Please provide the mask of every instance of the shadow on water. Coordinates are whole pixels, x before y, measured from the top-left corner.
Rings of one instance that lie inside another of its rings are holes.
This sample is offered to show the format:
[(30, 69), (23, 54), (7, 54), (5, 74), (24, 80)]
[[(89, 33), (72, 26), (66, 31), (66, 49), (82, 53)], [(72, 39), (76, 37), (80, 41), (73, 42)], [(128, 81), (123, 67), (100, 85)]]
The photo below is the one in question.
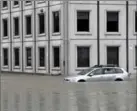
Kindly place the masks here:
[(26, 88), (24, 87), (12, 88), (6, 89), (6, 88), (1, 91), (1, 111), (136, 111), (136, 94), (135, 85), (136, 84), (123, 82), (124, 83), (95, 83), (75, 84), (72, 83), (70, 84), (65, 83), (61, 84), (57, 84), (61, 86), (54, 86), (57, 88), (52, 89), (44, 87), (39, 87), (41, 88), (35, 87)]

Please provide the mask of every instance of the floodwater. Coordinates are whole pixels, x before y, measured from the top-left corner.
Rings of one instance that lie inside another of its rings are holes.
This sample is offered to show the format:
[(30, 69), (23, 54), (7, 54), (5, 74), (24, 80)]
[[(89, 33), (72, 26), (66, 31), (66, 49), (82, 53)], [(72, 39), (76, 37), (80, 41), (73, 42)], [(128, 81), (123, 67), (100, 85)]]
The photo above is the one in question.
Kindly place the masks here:
[(63, 82), (63, 77), (55, 76), (48, 76), (26, 75), (9, 75), (4, 75), (4, 73), (1, 77), (1, 111), (136, 111), (136, 80), (132, 80), (121, 82), (101, 82), (81, 83), (67, 83)]

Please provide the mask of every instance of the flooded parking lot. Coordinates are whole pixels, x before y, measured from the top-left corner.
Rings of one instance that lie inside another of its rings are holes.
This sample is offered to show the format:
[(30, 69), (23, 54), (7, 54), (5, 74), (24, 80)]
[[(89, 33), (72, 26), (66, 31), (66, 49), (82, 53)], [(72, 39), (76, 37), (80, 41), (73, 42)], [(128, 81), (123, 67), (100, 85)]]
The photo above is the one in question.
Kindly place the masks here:
[(102, 82), (80, 83), (67, 83), (63, 81), (63, 77), (59, 76), (48, 76), (26, 75), (16, 75), (12, 74), (12, 75), (8, 74), (6, 75), (2, 74), (1, 79), (1, 111), (136, 111), (136, 81), (135, 79), (127, 81), (119, 82)]

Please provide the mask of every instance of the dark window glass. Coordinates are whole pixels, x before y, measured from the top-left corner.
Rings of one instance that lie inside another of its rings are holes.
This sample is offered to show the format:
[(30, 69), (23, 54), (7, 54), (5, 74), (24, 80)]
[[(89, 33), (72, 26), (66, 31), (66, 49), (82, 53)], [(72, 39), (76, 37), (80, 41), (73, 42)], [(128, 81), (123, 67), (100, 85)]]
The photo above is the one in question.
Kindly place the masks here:
[(31, 1), (26, 1), (25, 0), (26, 4), (31, 3)]
[(103, 70), (105, 75), (106, 74), (112, 74), (116, 73), (115, 69), (113, 68), (105, 68)]
[(77, 47), (77, 55), (78, 53), (77, 58), (77, 66), (80, 67), (89, 67), (89, 63), (90, 59), (89, 58), (89, 47)]
[(45, 65), (45, 48), (41, 48), (43, 47), (39, 48), (39, 65), (40, 67), (44, 67)]
[(8, 2), (7, 1), (3, 1), (3, 8), (7, 7), (8, 6)]
[(39, 15), (39, 33), (41, 34), (45, 32), (45, 20), (44, 13), (40, 14)]
[(26, 61), (27, 59), (26, 64), (28, 66), (32, 66), (32, 61), (31, 48), (26, 48)]
[(119, 47), (107, 47), (107, 64), (113, 64), (119, 66)]
[(14, 1), (14, 5), (18, 5), (19, 3), (19, 1)]
[(19, 52), (19, 48), (15, 48), (14, 51), (14, 58), (15, 56), (14, 60), (16, 60), (14, 62), (15, 66), (19, 66), (19, 59), (20, 61)]
[(29, 15), (30, 16), (26, 16), (26, 34), (29, 35), (31, 34), (31, 16)]
[(137, 10), (135, 13), (135, 32), (137, 32)]
[(107, 12), (107, 32), (118, 32), (119, 28), (119, 19), (118, 12)]
[(59, 47), (55, 47), (53, 48), (54, 58), (54, 64), (53, 62), (54, 66), (55, 67), (59, 67), (60, 65), (60, 52)]
[(91, 73), (93, 73), (93, 75), (99, 75), (103, 74), (103, 70), (101, 69), (97, 69)]
[(8, 36), (8, 19), (3, 19), (3, 34), (4, 38), (6, 36)]
[(115, 69), (116, 73), (123, 73), (123, 71), (121, 69), (117, 68)]
[(57, 12), (53, 12), (53, 32), (55, 33), (60, 31), (59, 26), (60, 28), (59, 23), (60, 25), (59, 20), (59, 11), (55, 11)]
[(135, 48), (135, 55), (136, 67), (137, 65), (137, 45)]
[(3, 56), (4, 60), (3, 63), (4, 61), (3, 65), (6, 66), (8, 65), (8, 50), (9, 49), (5, 48), (3, 50)]
[(14, 35), (17, 36), (19, 35), (19, 18), (17, 17), (15, 18), (14, 19)]
[(89, 11), (78, 11), (77, 14), (77, 31), (84, 31), (89, 32)]

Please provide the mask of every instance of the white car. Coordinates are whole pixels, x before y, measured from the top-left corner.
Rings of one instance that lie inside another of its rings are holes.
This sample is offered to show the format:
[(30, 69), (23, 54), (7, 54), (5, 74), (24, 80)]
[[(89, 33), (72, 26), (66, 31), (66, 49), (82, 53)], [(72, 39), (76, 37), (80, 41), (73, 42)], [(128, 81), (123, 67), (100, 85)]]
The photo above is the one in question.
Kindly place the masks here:
[(69, 82), (83, 82), (98, 81), (121, 81), (128, 80), (131, 74), (127, 72), (122, 68), (116, 67), (95, 67), (97, 68), (90, 67), (92, 68), (89, 68), (85, 70), (82, 71), (75, 76), (67, 77), (63, 80)]

